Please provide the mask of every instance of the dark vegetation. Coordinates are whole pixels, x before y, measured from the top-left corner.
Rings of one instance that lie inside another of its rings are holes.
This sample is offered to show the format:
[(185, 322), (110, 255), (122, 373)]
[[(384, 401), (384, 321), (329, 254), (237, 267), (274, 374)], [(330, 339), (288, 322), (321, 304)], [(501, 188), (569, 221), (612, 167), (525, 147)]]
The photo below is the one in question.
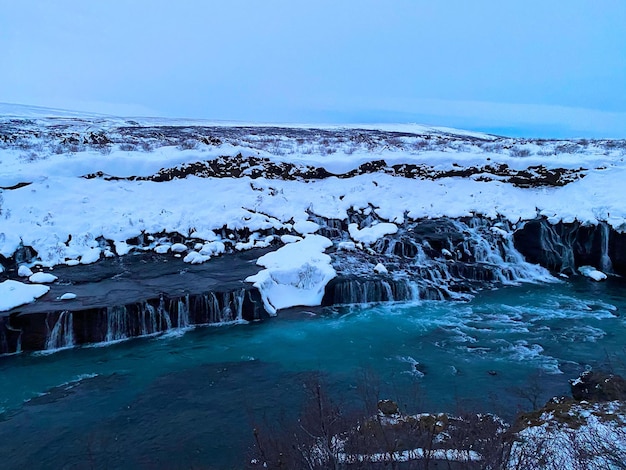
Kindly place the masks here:
[[(398, 404), (391, 400), (378, 398), (373, 386), (366, 384), (362, 409), (342, 406), (331, 398), (324, 383), (319, 378), (306, 384), (308, 397), (297, 420), (284, 420), (278, 423), (259, 425), (253, 429), (255, 444), (249, 459), (249, 468), (296, 469), (528, 469), (560, 468), (567, 463), (560, 459), (563, 444), (574, 468), (626, 468), (626, 456), (622, 447), (626, 441), (626, 431), (622, 431), (626, 410), (626, 381), (619, 376), (604, 372), (584, 372), (578, 379), (570, 381), (573, 397), (552, 398), (544, 407), (519, 414), (512, 426), (493, 415), (460, 411), (457, 415), (424, 413), (410, 414), (403, 412)], [(611, 440), (611, 436), (595, 436), (592, 431), (580, 432), (589, 412), (601, 420), (618, 422), (615, 432), (622, 446)], [(554, 433), (524, 434), (525, 428), (546, 424)]]

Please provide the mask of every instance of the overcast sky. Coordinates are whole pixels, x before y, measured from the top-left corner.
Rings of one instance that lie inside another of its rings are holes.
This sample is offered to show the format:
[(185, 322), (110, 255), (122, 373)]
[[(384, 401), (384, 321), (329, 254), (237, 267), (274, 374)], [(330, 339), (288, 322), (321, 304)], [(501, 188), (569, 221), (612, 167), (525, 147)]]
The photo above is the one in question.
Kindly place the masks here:
[(0, 0), (0, 102), (17, 103), (125, 115), (150, 115), (267, 122), (409, 122), (492, 131), (511, 135), (550, 136), (626, 137), (626, 0), (392, 0), (228, 1), (118, 0)]

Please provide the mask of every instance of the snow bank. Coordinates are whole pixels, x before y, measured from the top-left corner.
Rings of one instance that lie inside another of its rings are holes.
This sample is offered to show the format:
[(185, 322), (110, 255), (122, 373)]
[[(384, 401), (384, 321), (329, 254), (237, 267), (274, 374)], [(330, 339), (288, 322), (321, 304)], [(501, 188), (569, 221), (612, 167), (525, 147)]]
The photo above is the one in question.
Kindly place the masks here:
[(0, 311), (6, 311), (23, 304), (31, 302), (47, 293), (50, 289), (50, 287), (36, 284), (30, 285), (12, 280), (6, 280), (0, 284)]
[(273, 252), (266, 254), (258, 259), (257, 264), (266, 268), (255, 275), (249, 277), (245, 280), (252, 283), (261, 293), (266, 310), (272, 314), (281, 309), (296, 306), (311, 306), (320, 305), (323, 297), (326, 284), (337, 275), (332, 267), (330, 256), (324, 253), (325, 249), (332, 246), (332, 242), (327, 238), (317, 235), (307, 235), (303, 240), (288, 244)]

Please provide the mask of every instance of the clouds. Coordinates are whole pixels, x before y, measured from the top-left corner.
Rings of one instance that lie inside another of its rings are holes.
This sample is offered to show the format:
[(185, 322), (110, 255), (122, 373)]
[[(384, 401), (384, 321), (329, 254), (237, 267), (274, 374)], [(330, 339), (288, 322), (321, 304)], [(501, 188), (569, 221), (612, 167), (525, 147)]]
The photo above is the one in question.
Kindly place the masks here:
[[(523, 133), (525, 123), (515, 116), (526, 106), (570, 107), (617, 114), (617, 124), (626, 110), (626, 32), (626, 4), (618, 0), (587, 1), (555, 2), (440, 1), (402, 0), (386, 3), (371, 0), (336, 2), (240, 1), (224, 2), (184, 1), (82, 2), (70, 0), (56, 2), (0, 0), (0, 48), (5, 52), (0, 83), (0, 101), (86, 109), (101, 102), (99, 111), (112, 112), (120, 102), (120, 114), (135, 109), (162, 115), (262, 121), (330, 121), (351, 117), (355, 120), (439, 120), (435, 123), (478, 128), (481, 116), (459, 120), (458, 114), (442, 115), (441, 109), (460, 107), (459, 103), (490, 103), (492, 116), (501, 115), (500, 127), (514, 127)], [(524, 115), (539, 126), (552, 122), (566, 130), (585, 123), (558, 120), (555, 115), (542, 121), (526, 110)], [(593, 126), (580, 131), (595, 132)]]

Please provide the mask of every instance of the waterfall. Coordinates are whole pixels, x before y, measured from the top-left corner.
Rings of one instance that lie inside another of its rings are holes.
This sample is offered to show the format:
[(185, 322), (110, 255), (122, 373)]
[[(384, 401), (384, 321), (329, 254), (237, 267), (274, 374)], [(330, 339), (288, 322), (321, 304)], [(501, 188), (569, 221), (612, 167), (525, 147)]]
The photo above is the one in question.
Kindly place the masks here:
[(177, 315), (177, 327), (180, 329), (184, 329), (190, 327), (189, 306), (189, 295), (184, 296), (186, 297), (182, 297), (177, 300), (177, 305), (176, 309)]
[(105, 338), (105, 342), (117, 341), (128, 338), (128, 312), (125, 306), (106, 307), (106, 316), (107, 326)]
[(64, 348), (68, 348), (74, 346), (73, 315), (71, 311), (62, 311), (57, 318), (53, 328), (49, 333), (46, 340), (45, 347), (46, 350), (54, 350)]
[(600, 229), (601, 243), (601, 249), (600, 268), (603, 272), (608, 273), (613, 273), (612, 261), (609, 255), (609, 247), (610, 229), (609, 225), (605, 222), (600, 222), (599, 225)]

